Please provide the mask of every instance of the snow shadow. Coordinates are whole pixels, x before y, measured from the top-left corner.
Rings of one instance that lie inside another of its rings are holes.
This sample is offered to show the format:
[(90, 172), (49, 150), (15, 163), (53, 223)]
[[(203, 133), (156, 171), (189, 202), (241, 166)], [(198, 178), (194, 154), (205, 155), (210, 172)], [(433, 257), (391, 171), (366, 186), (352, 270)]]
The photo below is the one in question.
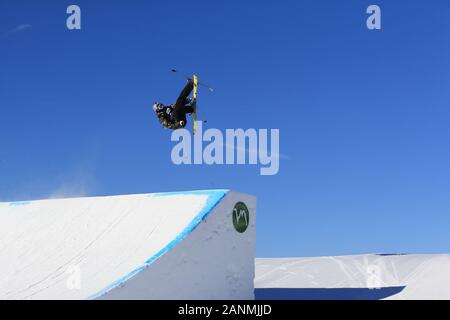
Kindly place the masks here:
[(360, 288), (255, 288), (255, 299), (258, 300), (379, 300), (397, 294), (403, 290), (406, 286), (400, 286), (398, 287), (386, 287), (378, 289)]

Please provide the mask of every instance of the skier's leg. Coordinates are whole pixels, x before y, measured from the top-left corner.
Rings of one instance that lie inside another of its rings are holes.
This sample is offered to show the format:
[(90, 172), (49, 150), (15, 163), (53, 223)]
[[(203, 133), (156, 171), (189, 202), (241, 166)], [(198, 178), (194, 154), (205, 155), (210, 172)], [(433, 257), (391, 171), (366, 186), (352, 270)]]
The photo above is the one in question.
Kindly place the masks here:
[(191, 93), (193, 89), (193, 82), (192, 80), (188, 80), (188, 82), (180, 94), (173, 108), (174, 108), (174, 118), (176, 122), (184, 121), (185, 124), (186, 122), (186, 110), (185, 106), (187, 103), (187, 98)]
[(184, 109), (186, 114), (192, 114), (194, 111), (194, 107), (192, 105), (188, 105), (187, 107), (186, 105)]
[(191, 93), (193, 89), (193, 82), (192, 80), (188, 80), (188, 82), (180, 94), (175, 104), (175, 107), (176, 109), (184, 107), (185, 103), (186, 105), (187, 98)]

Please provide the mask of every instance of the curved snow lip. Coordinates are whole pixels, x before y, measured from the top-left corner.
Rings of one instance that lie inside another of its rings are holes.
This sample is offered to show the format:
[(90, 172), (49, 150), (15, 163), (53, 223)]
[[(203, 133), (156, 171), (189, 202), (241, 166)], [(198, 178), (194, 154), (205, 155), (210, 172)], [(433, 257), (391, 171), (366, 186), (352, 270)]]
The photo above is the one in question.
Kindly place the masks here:
[(103, 289), (87, 298), (87, 300), (93, 300), (102, 296), (118, 286), (120, 286), (140, 272), (142, 271), (174, 247), (193, 231), (212, 211), (230, 190), (224, 189), (220, 189), (216, 190), (204, 190), (180, 192), (154, 193), (147, 195), (150, 197), (160, 197), (178, 195), (207, 195), (208, 197), (205, 205), (202, 210), (198, 213), (185, 229), (179, 234), (163, 248), (144, 262), (144, 263), (122, 277), (114, 281)]

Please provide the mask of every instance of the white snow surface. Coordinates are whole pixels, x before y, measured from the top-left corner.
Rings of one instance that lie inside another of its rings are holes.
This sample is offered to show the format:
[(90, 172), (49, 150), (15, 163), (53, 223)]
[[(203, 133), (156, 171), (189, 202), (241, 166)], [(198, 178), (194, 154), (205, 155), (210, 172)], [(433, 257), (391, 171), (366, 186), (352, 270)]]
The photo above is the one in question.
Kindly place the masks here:
[[(384, 299), (450, 299), (450, 254), (410, 254), (390, 255), (369, 254), (365, 255), (299, 258), (256, 258), (255, 290), (272, 288), (305, 289), (307, 295), (307, 289), (362, 289), (367, 288), (375, 291), (394, 287), (401, 288), (398, 293), (384, 297)], [(339, 290), (336, 290), (335, 298), (339, 298)]]
[[(179, 193), (133, 195), (44, 200), (26, 202), (0, 203), (0, 299), (174, 299), (178, 298), (195, 299), (211, 298), (224, 299), (238, 298), (253, 299), (255, 227), (255, 201), (253, 197), (222, 190)], [(250, 209), (253, 222), (244, 234), (239, 233), (233, 228), (232, 217), (233, 206), (238, 201), (245, 201)]]

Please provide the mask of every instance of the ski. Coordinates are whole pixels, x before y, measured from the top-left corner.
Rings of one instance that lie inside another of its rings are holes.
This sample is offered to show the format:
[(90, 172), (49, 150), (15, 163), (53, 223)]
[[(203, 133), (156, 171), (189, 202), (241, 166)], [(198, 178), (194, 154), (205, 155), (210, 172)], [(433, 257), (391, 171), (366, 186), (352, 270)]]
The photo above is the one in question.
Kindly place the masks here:
[(193, 105), (193, 135), (195, 135), (197, 128), (196, 122), (197, 120), (197, 101), (198, 83), (198, 79), (197, 75), (194, 74), (193, 77)]

